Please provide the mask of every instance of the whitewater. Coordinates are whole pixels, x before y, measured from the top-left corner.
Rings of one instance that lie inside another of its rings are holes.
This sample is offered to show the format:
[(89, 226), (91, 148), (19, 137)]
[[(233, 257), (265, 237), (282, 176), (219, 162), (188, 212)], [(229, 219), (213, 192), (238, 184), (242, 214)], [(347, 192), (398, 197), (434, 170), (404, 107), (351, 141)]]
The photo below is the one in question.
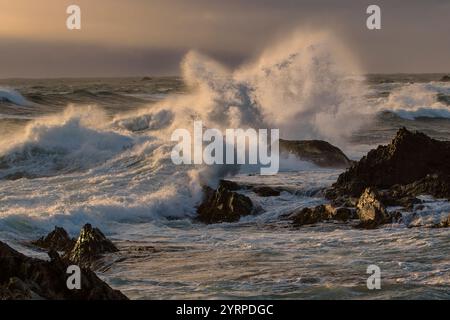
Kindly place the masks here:
[[(350, 158), (357, 160), (373, 147), (389, 141), (400, 126), (420, 130), (438, 139), (450, 139), (450, 83), (439, 81), (441, 75), (383, 75), (361, 76), (363, 70), (349, 52), (329, 34), (320, 33), (313, 35), (295, 34), (263, 51), (259, 57), (233, 70), (199, 52), (189, 52), (181, 63), (182, 77), (141, 79), (135, 78), (100, 79), (0, 80), (0, 239), (25, 253), (43, 258), (47, 255), (27, 246), (26, 241), (38, 238), (58, 225), (76, 236), (82, 225), (88, 222), (101, 228), (121, 249), (121, 253), (105, 258), (105, 267), (98, 273), (103, 279), (132, 298), (449, 298), (450, 262), (448, 258), (449, 231), (420, 228), (409, 229), (403, 224), (390, 225), (376, 230), (357, 230), (345, 225), (326, 223), (300, 229), (292, 229), (281, 217), (294, 209), (325, 203), (317, 191), (332, 184), (343, 170), (320, 168), (292, 157), (282, 160), (280, 173), (275, 176), (260, 176), (254, 169), (241, 166), (174, 165), (170, 155), (175, 143), (170, 141), (171, 133), (178, 128), (192, 129), (193, 120), (201, 120), (208, 128), (280, 128), (281, 139), (323, 139), (340, 147)], [(215, 186), (222, 177), (247, 184), (277, 186), (287, 190), (278, 197), (262, 198), (248, 190), (242, 191), (264, 210), (262, 214), (242, 218), (238, 223), (206, 225), (195, 222), (196, 206), (202, 201), (202, 185)], [(425, 204), (419, 216), (404, 217), (420, 225), (432, 224), (437, 216), (450, 210), (448, 203), (437, 199), (425, 199)], [(379, 292), (368, 292), (365, 283), (367, 265), (375, 263), (383, 269), (385, 288)]]

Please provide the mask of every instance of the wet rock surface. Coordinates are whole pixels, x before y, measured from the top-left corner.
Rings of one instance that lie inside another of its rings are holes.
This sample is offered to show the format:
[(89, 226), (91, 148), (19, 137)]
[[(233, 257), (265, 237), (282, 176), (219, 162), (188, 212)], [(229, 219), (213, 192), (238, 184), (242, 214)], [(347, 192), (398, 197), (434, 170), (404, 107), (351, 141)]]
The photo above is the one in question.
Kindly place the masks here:
[(80, 234), (75, 244), (71, 250), (66, 253), (65, 258), (77, 265), (85, 267), (91, 267), (95, 261), (97, 261), (104, 253), (113, 253), (119, 251), (115, 245), (97, 228), (92, 227), (90, 224), (86, 224), (81, 230)]
[[(370, 151), (367, 155), (350, 167), (347, 171), (340, 175), (336, 183), (324, 193), (334, 207), (344, 207), (357, 212), (357, 218), (361, 221), (357, 227), (372, 229), (388, 223), (398, 222), (403, 218), (400, 210), (388, 212), (387, 207), (400, 207), (404, 210), (411, 211), (422, 203), (419, 196), (427, 195), (439, 198), (450, 199), (450, 142), (435, 140), (419, 132), (411, 132), (402, 127), (398, 132), (390, 144)], [(294, 225), (313, 223), (327, 220), (321, 211), (316, 208), (301, 209), (304, 217), (298, 216), (293, 221)], [(448, 221), (443, 221), (440, 225), (445, 226)]]
[(296, 155), (300, 160), (309, 161), (321, 167), (336, 168), (347, 168), (351, 166), (352, 162), (340, 149), (325, 141), (319, 140), (313, 140), (293, 141), (280, 139), (280, 149), (281, 153)]
[(198, 216), (197, 219), (202, 222), (207, 223), (236, 222), (243, 216), (254, 214), (256, 210), (251, 200), (246, 196), (230, 190), (228, 184), (221, 181), (217, 189), (215, 190), (209, 187), (204, 187), (204, 199), (197, 209)]
[(32, 242), (32, 244), (40, 248), (48, 250), (64, 251), (65, 252), (71, 250), (75, 244), (75, 240), (69, 237), (69, 236), (65, 229), (56, 226), (55, 229), (46, 236)]
[(398, 132), (390, 144), (385, 146), (380, 146), (376, 149), (372, 150), (364, 157), (345, 172), (339, 176), (337, 181), (327, 193), (328, 198), (335, 199), (338, 197), (359, 197), (367, 187), (374, 187), (378, 189), (388, 189), (396, 185), (406, 185), (417, 182), (416, 188), (419, 190), (420, 180), (425, 178), (429, 175), (436, 174), (446, 176), (450, 175), (450, 142), (446, 141), (439, 141), (431, 138), (420, 132), (410, 132), (406, 128), (402, 128)]
[(292, 222), (295, 227), (299, 227), (304, 225), (308, 225), (331, 220), (346, 222), (351, 219), (355, 219), (356, 217), (354, 210), (344, 207), (340, 207), (336, 208), (331, 205), (320, 205), (313, 208), (305, 208), (299, 209), (293, 212), (290, 216)]
[(361, 196), (358, 202), (357, 207), (357, 213), (358, 217), (361, 222), (359, 227), (366, 228), (374, 228), (379, 226), (389, 221), (389, 215), (384, 205), (381, 201), (381, 198), (379, 194), (375, 189), (371, 188), (367, 188)]
[(27, 299), (74, 300), (125, 300), (128, 298), (118, 290), (114, 290), (104, 282), (91, 270), (84, 268), (81, 269), (81, 289), (70, 290), (67, 286), (67, 269), (71, 263), (66, 260), (61, 258), (57, 252), (53, 250), (49, 252), (50, 261), (46, 261), (28, 257), (13, 249), (5, 243), (0, 242), (0, 299), (5, 300)]

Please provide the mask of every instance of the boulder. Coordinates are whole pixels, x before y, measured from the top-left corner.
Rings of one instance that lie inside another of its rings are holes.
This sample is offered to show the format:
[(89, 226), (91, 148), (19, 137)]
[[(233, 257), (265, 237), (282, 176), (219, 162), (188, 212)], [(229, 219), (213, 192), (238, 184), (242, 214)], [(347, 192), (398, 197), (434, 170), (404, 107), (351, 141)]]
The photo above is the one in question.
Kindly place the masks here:
[(357, 205), (357, 214), (361, 222), (360, 227), (369, 228), (374, 228), (382, 224), (387, 222), (389, 219), (389, 215), (386, 210), (385, 206), (381, 203), (379, 194), (375, 189), (371, 188), (367, 188), (361, 196)]
[(29, 299), (72, 300), (124, 300), (128, 299), (119, 290), (114, 290), (104, 282), (93, 272), (88, 269), (81, 268), (81, 289), (77, 290), (72, 290), (68, 289), (66, 284), (68, 276), (67, 269), (71, 263), (61, 259), (56, 251), (52, 251), (49, 255), (52, 260), (46, 261), (28, 257), (18, 252), (2, 242), (0, 242), (0, 300)]
[(255, 209), (253, 203), (247, 196), (231, 191), (227, 187), (227, 185), (221, 182), (216, 190), (209, 187), (204, 187), (204, 198), (202, 203), (197, 207), (198, 220), (205, 223), (211, 223), (234, 222), (238, 221), (242, 216), (246, 216), (254, 213)]
[(108, 253), (113, 253), (118, 251), (117, 247), (108, 239), (104, 235), (98, 228), (93, 228), (90, 224), (86, 224), (81, 230), (80, 234), (74, 246), (70, 251), (66, 253), (65, 257), (74, 264), (84, 267), (91, 267), (95, 261), (99, 259), (103, 254)]
[(75, 240), (69, 237), (69, 236), (65, 229), (56, 226), (55, 229), (46, 236), (32, 242), (32, 244), (43, 249), (49, 250), (64, 251), (64, 252), (69, 251), (72, 249), (75, 243)]
[(339, 148), (325, 141), (319, 140), (313, 140), (293, 141), (280, 139), (280, 152), (286, 154), (292, 154), (301, 160), (311, 162), (321, 167), (338, 168), (347, 168), (351, 166), (352, 162)]
[(438, 173), (442, 175), (450, 175), (450, 142), (446, 141), (439, 141), (431, 138), (422, 133), (416, 132), (411, 132), (402, 127), (398, 132), (390, 144), (385, 146), (380, 146), (376, 149), (372, 150), (364, 157), (345, 172), (339, 176), (338, 180), (327, 193), (328, 199), (335, 199), (341, 197), (359, 197), (364, 190), (368, 187), (375, 187), (378, 189), (388, 189), (395, 185), (407, 185), (424, 178), (430, 174)]

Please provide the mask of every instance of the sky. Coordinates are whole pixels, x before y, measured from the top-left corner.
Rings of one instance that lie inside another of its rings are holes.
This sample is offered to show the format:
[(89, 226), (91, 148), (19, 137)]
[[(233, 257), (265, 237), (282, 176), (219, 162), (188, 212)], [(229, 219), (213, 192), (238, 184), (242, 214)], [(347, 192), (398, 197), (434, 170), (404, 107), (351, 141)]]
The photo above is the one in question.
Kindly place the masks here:
[[(272, 43), (295, 30), (312, 31), (332, 31), (334, 37), (350, 49), (363, 67), (365, 73), (415, 73), (450, 72), (450, 0), (207, 0), (13, 0), (0, 0), (0, 78), (19, 77), (45, 78), (52, 77), (93, 77), (178, 75), (181, 59), (190, 50), (195, 49), (214, 58), (228, 66), (233, 67), (251, 60)], [(382, 30), (368, 30), (366, 26), (366, 8), (371, 4), (379, 4), (382, 14)], [(69, 31), (66, 27), (66, 8), (73, 3), (81, 7), (82, 29)]]

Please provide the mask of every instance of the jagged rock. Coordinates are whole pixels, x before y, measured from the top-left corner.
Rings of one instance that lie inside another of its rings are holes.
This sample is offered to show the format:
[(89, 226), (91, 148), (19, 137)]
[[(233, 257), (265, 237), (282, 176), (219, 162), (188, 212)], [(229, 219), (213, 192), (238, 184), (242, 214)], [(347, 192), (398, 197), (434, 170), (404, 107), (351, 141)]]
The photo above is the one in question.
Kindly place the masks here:
[(64, 251), (68, 251), (72, 249), (75, 243), (75, 240), (69, 237), (68, 233), (62, 228), (56, 226), (55, 229), (46, 236), (32, 242), (32, 244), (38, 247), (48, 250)]
[(251, 200), (247, 196), (228, 190), (226, 184), (220, 183), (218, 188), (215, 190), (209, 187), (204, 187), (204, 197), (203, 201), (197, 209), (198, 216), (198, 220), (207, 223), (236, 222), (243, 216), (249, 215), (255, 212), (254, 206)]
[(367, 188), (361, 196), (357, 205), (357, 214), (361, 222), (360, 227), (370, 228), (374, 228), (388, 221), (389, 219), (389, 215), (386, 210), (385, 206), (381, 203), (379, 194), (375, 189), (371, 188)]
[(364, 190), (368, 187), (375, 187), (378, 189), (388, 189), (395, 185), (406, 185), (424, 178), (429, 174), (438, 173), (445, 175), (450, 175), (450, 142), (444, 141), (439, 141), (431, 138), (422, 133), (416, 132), (411, 132), (402, 127), (390, 144), (386, 146), (380, 146), (376, 149), (371, 151), (364, 157), (345, 172), (339, 176), (338, 180), (326, 194), (328, 198), (333, 199), (340, 197), (359, 197)]
[(9, 299), (38, 299), (63, 300), (124, 300), (128, 299), (119, 290), (114, 290), (96, 276), (96, 274), (88, 269), (81, 269), (81, 290), (69, 290), (66, 284), (68, 276), (67, 269), (70, 263), (63, 259), (61, 259), (56, 251), (52, 251), (51, 257), (51, 261), (46, 261), (28, 257), (18, 252), (10, 247), (6, 244), (0, 241), (0, 300)]
[(450, 80), (450, 75), (445, 75), (439, 80), (442, 82), (449, 82)]
[(80, 266), (85, 267), (89, 267), (105, 253), (113, 253), (119, 251), (114, 244), (104, 236), (104, 234), (97, 228), (93, 228), (90, 224), (86, 224), (81, 230), (80, 234), (74, 246), (71, 251), (66, 253), (65, 257), (73, 263)]
[(301, 160), (305, 161), (309, 161), (321, 167), (340, 168), (347, 168), (351, 166), (352, 162), (340, 149), (325, 141), (316, 140), (293, 141), (280, 139), (280, 151), (283, 153), (292, 154), (296, 156)]
[(394, 196), (403, 198), (407, 197), (412, 198), (416, 197), (420, 195), (430, 195), (436, 198), (445, 198), (450, 199), (450, 175), (436, 174), (430, 174), (423, 178), (412, 183), (405, 185), (397, 185), (392, 188), (392, 192)]
[(266, 186), (261, 186), (259, 187), (254, 187), (252, 190), (258, 195), (262, 197), (267, 197), (278, 196), (280, 195), (280, 191), (276, 189)]

